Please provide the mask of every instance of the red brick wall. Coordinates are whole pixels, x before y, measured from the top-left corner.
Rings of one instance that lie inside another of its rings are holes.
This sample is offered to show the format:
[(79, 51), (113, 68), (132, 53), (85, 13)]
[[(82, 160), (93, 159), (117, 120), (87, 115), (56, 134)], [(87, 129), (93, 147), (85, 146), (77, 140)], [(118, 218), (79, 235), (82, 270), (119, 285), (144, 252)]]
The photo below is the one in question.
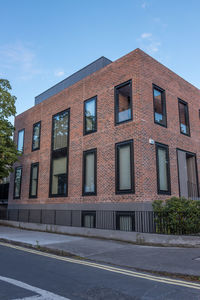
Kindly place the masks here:
[[(9, 204), (16, 203), (49, 203), (112, 202), (135, 202), (150, 201), (154, 199), (166, 198), (166, 196), (157, 195), (156, 164), (155, 145), (149, 145), (149, 137), (160, 143), (169, 144), (172, 195), (178, 195), (178, 183), (176, 149), (177, 148), (197, 153), (198, 167), (200, 173), (200, 148), (199, 139), (200, 123), (198, 111), (200, 107), (200, 91), (137, 48), (132, 52), (52, 97), (16, 117), (15, 121), (16, 131), (25, 128), (24, 154), (16, 165), (23, 165), (21, 200), (13, 200), (13, 174), (11, 178)], [(49, 198), (49, 184), (51, 137), (52, 115), (70, 107), (70, 129), (68, 197), (60, 198)], [(121, 195), (115, 195), (115, 143), (134, 138), (135, 194)], [(122, 83), (132, 78), (133, 102), (133, 121), (115, 126), (114, 121), (114, 86)], [(88, 149), (97, 148), (97, 196), (82, 196), (82, 152)], [(166, 90), (167, 128), (154, 124), (152, 86), (152, 82)], [(83, 136), (83, 101), (97, 94), (97, 132)], [(191, 138), (180, 134), (177, 96), (189, 103), (189, 107)], [(29, 199), (30, 164), (34, 162), (40, 162), (39, 173), (38, 199)], [(31, 152), (33, 124), (41, 120), (41, 135), (40, 150)]]

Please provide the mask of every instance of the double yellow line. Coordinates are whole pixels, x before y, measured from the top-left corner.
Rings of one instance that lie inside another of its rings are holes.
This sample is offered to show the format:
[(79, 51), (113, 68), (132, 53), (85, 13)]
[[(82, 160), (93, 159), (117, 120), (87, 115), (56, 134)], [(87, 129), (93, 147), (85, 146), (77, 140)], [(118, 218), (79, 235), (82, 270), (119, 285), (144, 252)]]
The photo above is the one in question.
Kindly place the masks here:
[(62, 261), (68, 262), (91, 267), (104, 270), (111, 272), (133, 277), (138, 278), (149, 280), (157, 282), (189, 288), (196, 289), (200, 290), (200, 284), (185, 281), (181, 280), (172, 279), (164, 277), (157, 276), (145, 274), (138, 272), (136, 272), (125, 269), (109, 266), (101, 264), (94, 263), (87, 261), (75, 259), (70, 258), (56, 255), (36, 250), (23, 247), (10, 244), (2, 242), (0, 242), (0, 245), (3, 246), (8, 247), (22, 251), (30, 253), (55, 259)]

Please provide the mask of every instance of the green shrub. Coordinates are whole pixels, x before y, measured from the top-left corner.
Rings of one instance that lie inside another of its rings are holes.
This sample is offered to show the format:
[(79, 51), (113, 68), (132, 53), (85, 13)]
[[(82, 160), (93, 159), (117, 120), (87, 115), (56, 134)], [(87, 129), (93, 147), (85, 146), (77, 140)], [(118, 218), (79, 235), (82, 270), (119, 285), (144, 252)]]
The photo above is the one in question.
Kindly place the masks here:
[(181, 197), (181, 198), (173, 197), (164, 201), (162, 200), (157, 200), (153, 202), (154, 217), (155, 223), (156, 232), (160, 233), (175, 234), (195, 234), (200, 233), (200, 200), (192, 200)]

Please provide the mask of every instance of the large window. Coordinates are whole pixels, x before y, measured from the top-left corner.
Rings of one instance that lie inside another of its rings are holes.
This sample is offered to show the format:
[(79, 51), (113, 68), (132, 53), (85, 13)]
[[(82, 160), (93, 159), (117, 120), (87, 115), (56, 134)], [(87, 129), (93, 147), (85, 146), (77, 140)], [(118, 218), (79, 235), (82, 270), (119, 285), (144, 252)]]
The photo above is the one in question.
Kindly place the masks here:
[(178, 99), (179, 115), (180, 127), (180, 131), (181, 133), (189, 136), (190, 134), (189, 117), (188, 106), (187, 102), (184, 101), (180, 99)]
[(17, 167), (15, 170), (14, 188), (14, 197), (15, 199), (19, 199), (21, 194), (21, 188), (22, 172), (22, 167)]
[(51, 161), (51, 165), (50, 188), (50, 197), (54, 197), (67, 196), (68, 188), (67, 184), (68, 174), (68, 164), (69, 130), (69, 109), (53, 116), (52, 133), (52, 142)]
[(133, 156), (133, 140), (129, 140), (129, 141), (122, 142), (116, 144), (116, 192), (117, 194), (126, 193), (133, 193), (134, 191), (134, 176), (133, 167), (134, 163)]
[(24, 129), (23, 129), (19, 131), (18, 130), (18, 135), (17, 150), (20, 151), (22, 154), (24, 151)]
[(131, 80), (127, 82), (126, 82), (115, 87), (115, 124), (117, 124), (131, 120), (132, 120), (132, 84)]
[(40, 163), (32, 163), (31, 166), (30, 178), (30, 182), (29, 197), (31, 198), (35, 198), (37, 197), (38, 183), (39, 164)]
[(156, 143), (156, 151), (157, 171), (157, 188), (158, 194), (171, 194), (170, 176), (169, 157), (169, 149), (167, 145)]
[(97, 170), (96, 166), (97, 164), (97, 151), (96, 149), (92, 149), (83, 152), (83, 195), (96, 195), (96, 180), (97, 174), (96, 176)]
[(97, 129), (97, 97), (92, 97), (94, 98), (89, 99), (84, 102), (84, 134), (88, 134), (96, 131)]
[(153, 92), (154, 110), (154, 122), (157, 124), (167, 127), (167, 123), (166, 108), (165, 91), (162, 89), (154, 85), (153, 86)]
[(39, 150), (40, 148), (40, 138), (41, 126), (41, 122), (39, 122), (33, 125), (33, 130), (32, 145), (32, 151)]

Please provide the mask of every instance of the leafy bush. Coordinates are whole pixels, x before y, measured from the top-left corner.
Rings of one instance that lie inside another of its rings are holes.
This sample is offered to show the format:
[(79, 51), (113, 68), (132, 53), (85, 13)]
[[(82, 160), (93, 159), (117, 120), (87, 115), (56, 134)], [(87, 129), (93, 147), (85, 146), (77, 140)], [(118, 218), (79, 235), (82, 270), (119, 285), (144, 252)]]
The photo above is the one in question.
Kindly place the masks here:
[(154, 216), (155, 224), (155, 228), (157, 233), (175, 234), (200, 234), (200, 200), (192, 200), (181, 197), (182, 198), (173, 197), (164, 201), (162, 200), (155, 200), (153, 203)]

